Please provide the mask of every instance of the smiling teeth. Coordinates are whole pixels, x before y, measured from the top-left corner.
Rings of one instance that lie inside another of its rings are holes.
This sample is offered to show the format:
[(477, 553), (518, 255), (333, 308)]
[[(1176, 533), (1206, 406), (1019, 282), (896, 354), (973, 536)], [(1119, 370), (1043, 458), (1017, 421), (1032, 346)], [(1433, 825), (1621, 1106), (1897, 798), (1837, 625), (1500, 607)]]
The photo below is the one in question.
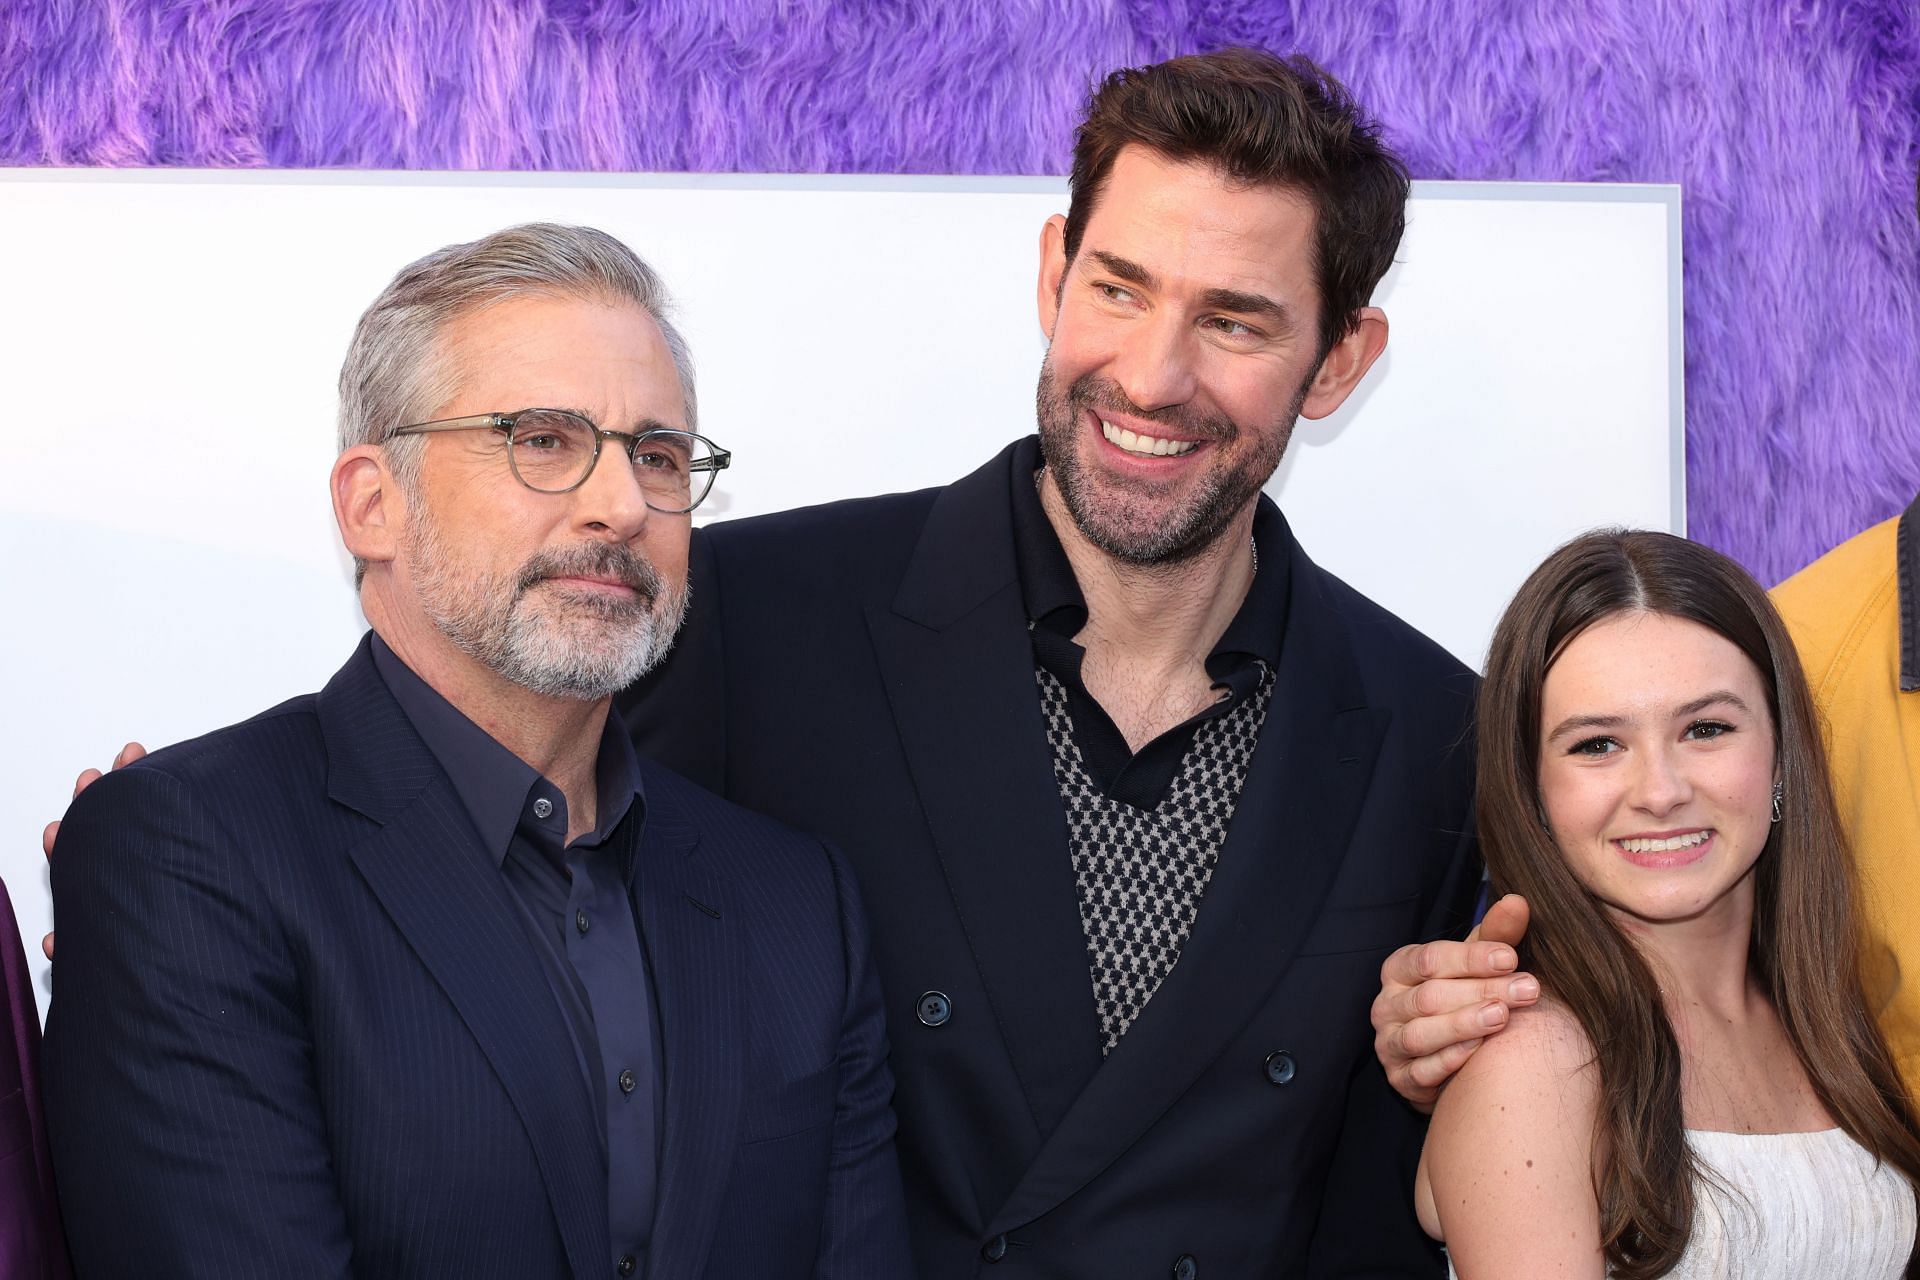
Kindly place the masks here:
[(1179, 456), (1192, 451), (1197, 445), (1197, 441), (1180, 441), (1139, 434), (1113, 425), (1102, 419), (1101, 426), (1104, 438), (1127, 452), (1145, 456)]
[(1633, 838), (1623, 839), (1618, 842), (1623, 850), (1630, 853), (1646, 853), (1669, 852), (1694, 847), (1705, 842), (1712, 834), (1710, 829), (1687, 834), (1664, 838)]

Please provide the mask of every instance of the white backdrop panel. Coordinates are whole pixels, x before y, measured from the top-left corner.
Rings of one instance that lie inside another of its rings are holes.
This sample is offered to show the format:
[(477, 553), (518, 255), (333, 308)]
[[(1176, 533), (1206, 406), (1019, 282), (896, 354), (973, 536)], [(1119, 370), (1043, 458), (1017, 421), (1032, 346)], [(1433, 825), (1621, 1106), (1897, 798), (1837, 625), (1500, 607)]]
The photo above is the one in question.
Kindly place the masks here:
[[(63, 809), (73, 775), (135, 736), (154, 746), (203, 732), (323, 683), (362, 629), (327, 501), (338, 363), (356, 317), (400, 265), (433, 248), (519, 221), (549, 219), (600, 225), (635, 246), (671, 283), (699, 371), (703, 430), (736, 452), (703, 522), (842, 497), (944, 483), (1028, 430), (1042, 344), (1033, 303), (1038, 228), (1066, 203), (1060, 179), (821, 178), (0, 171), (0, 250), (7, 305), (0, 309), (0, 405), (11, 444), (0, 472), (0, 541), (14, 610), (0, 637), (6, 733), (0, 743), (0, 865), (31, 953), (51, 918), (37, 846), (41, 825)], [(1271, 488), (1311, 553), (1478, 667), (1497, 612), (1529, 568), (1563, 538), (1598, 523), (1683, 530), (1678, 193), (1672, 188), (1417, 183), (1402, 259), (1376, 296), (1392, 320), (1390, 350), (1360, 392), (1332, 419), (1302, 424)]]

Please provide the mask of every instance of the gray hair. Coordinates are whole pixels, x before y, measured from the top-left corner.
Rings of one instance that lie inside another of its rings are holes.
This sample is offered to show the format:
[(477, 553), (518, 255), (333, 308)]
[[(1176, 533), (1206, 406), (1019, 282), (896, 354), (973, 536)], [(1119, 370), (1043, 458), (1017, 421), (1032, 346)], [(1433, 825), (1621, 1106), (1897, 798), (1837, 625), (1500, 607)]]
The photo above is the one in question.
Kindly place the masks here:
[[(416, 492), (424, 438), (416, 435), (389, 439), (394, 429), (422, 419), (451, 396), (455, 374), (439, 341), (446, 326), (462, 314), (518, 296), (537, 295), (630, 302), (652, 317), (661, 331), (681, 386), (687, 430), (697, 430), (695, 385), (690, 349), (668, 317), (670, 302), (660, 277), (622, 242), (594, 228), (532, 222), (503, 230), (472, 242), (445, 247), (403, 268), (360, 317), (339, 376), (339, 449), (368, 444), (384, 445), (391, 469), (409, 495)], [(365, 567), (356, 561), (356, 585)]]

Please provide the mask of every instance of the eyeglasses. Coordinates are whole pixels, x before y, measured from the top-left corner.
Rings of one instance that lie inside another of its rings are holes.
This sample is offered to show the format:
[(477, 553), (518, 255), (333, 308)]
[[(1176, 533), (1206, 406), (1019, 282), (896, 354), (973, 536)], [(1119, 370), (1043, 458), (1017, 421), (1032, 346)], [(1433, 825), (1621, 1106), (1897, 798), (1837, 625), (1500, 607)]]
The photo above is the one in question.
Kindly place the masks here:
[(510, 470), (523, 485), (540, 493), (567, 493), (585, 484), (598, 459), (603, 438), (617, 441), (630, 461), (648, 508), (667, 514), (683, 514), (699, 506), (711, 489), (716, 473), (730, 465), (732, 455), (696, 433), (662, 427), (634, 434), (603, 429), (581, 415), (567, 410), (531, 408), (505, 414), (493, 413), (404, 425), (395, 429), (388, 438), (439, 431), (490, 429), (505, 434)]

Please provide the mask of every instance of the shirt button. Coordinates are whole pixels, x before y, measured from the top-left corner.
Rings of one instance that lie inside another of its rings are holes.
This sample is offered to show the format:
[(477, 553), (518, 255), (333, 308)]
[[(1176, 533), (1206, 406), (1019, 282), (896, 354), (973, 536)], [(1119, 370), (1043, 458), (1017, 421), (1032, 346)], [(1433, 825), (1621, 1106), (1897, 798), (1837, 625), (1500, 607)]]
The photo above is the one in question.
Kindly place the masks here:
[(623, 1255), (619, 1260), (616, 1268), (619, 1275), (624, 1277), (633, 1275), (637, 1268), (636, 1259), (631, 1255)]
[(1263, 1065), (1265, 1075), (1268, 1081), (1275, 1085), (1286, 1085), (1295, 1077), (1296, 1065), (1293, 1056), (1285, 1051), (1275, 1051), (1267, 1056)]
[(636, 1086), (636, 1078), (632, 1069), (622, 1069), (617, 1078), (618, 1084), (623, 1094), (631, 1094)]
[(1175, 1260), (1172, 1270), (1173, 1280), (1197, 1280), (1198, 1273), (1196, 1260), (1190, 1255), (1183, 1255)]
[(548, 818), (553, 812), (554, 807), (550, 800), (543, 797), (535, 800), (532, 807), (534, 815), (538, 818), (543, 819)]
[(919, 1021), (925, 1026), (936, 1027), (943, 1025), (951, 1018), (951, 1001), (946, 994), (936, 990), (930, 990), (920, 996), (916, 1005), (916, 1013)]
[(587, 914), (582, 910), (576, 912), (574, 923), (578, 932), (583, 935), (589, 931), (590, 923)]
[(988, 1241), (982, 1248), (981, 1252), (984, 1259), (989, 1262), (998, 1262), (1005, 1256), (1008, 1244), (1005, 1234), (1001, 1234)]

